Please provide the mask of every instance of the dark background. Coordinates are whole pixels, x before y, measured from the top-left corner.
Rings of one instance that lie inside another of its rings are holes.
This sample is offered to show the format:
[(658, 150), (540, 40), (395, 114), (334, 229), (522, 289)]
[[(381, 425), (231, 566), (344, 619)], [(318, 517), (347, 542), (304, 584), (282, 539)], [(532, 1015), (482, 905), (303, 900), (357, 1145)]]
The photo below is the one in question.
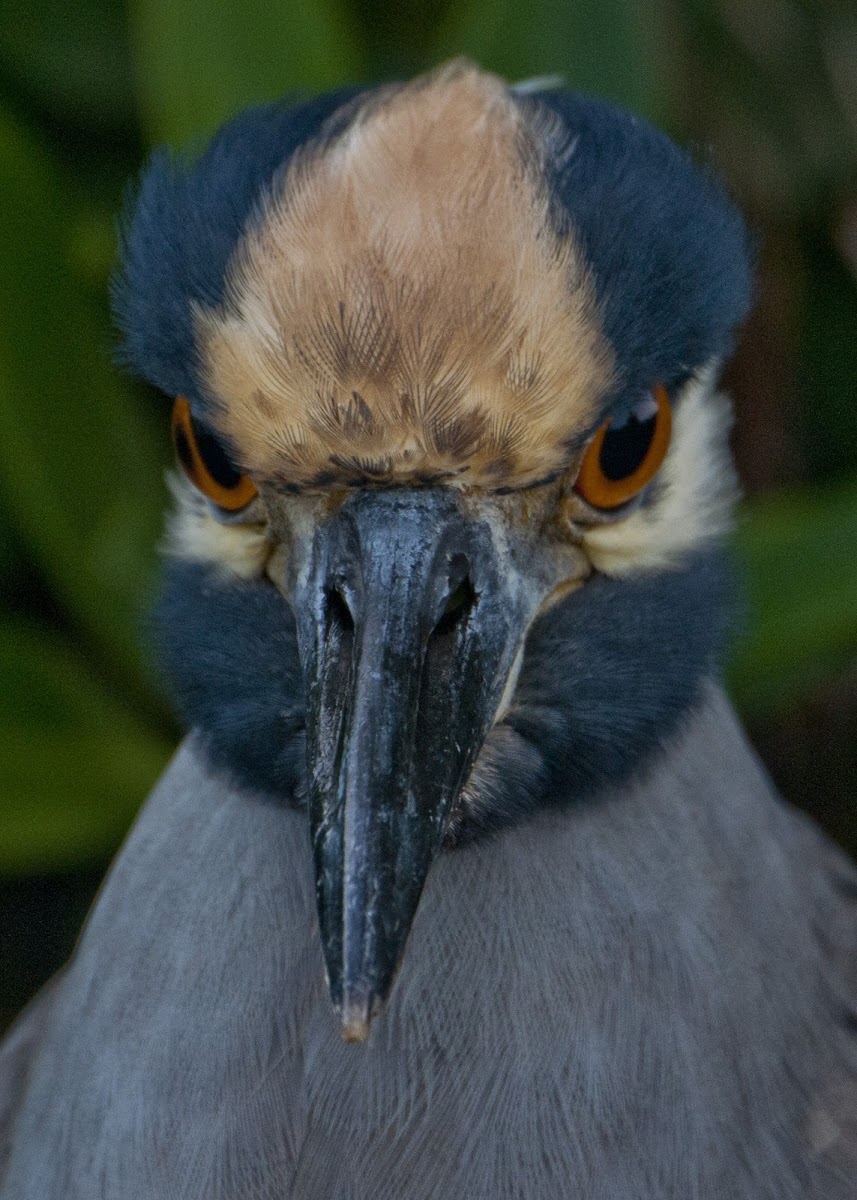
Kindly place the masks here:
[(758, 747), (785, 795), (813, 812), (841, 842), (857, 850), (857, 284), (857, 4), (782, 0), (526, 0), (382, 4), (376, 0), (4, 0), (0, 6), (0, 1029), (67, 954), (105, 866), (179, 735), (139, 637), (153, 581), (169, 454), (165, 403), (112, 369), (107, 293), (123, 191), (153, 145), (165, 140), (186, 146), (244, 104), (285, 92), (411, 73), (462, 51), (513, 79), (552, 74), (636, 108), (717, 164), (760, 238), (758, 300), (727, 378), (738, 416), (734, 445), (747, 496), (734, 543), (746, 581), (748, 621), (729, 668), (730, 687)]

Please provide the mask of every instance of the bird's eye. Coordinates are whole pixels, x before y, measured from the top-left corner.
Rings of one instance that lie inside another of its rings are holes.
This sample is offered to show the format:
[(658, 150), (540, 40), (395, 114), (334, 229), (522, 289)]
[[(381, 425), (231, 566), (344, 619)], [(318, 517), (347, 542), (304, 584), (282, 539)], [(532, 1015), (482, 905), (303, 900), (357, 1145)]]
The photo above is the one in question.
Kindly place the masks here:
[(665, 388), (657, 385), (652, 393), (633, 407), (622, 423), (610, 418), (600, 427), (586, 450), (574, 488), (586, 502), (597, 508), (610, 509), (618, 507), (633, 498), (652, 478), (662, 463), (669, 445), (671, 433), (671, 407)]
[(257, 490), (250, 478), (237, 470), (216, 438), (193, 419), (189, 401), (184, 397), (178, 397), (175, 402), (172, 417), (172, 433), (176, 455), (184, 471), (193, 484), (220, 508), (232, 512), (242, 509), (257, 495)]

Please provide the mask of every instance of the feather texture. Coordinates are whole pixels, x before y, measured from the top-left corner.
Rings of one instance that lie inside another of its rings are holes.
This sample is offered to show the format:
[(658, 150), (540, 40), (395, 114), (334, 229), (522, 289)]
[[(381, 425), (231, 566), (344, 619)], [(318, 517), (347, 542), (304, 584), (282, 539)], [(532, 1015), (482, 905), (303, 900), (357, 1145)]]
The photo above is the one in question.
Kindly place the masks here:
[(196, 308), (197, 341), (214, 419), (247, 468), (261, 478), (299, 487), (375, 478), (389, 481), (448, 478), (495, 487), (527, 485), (565, 466), (569, 441), (589, 426), (612, 381), (612, 354), (599, 329), (592, 282), (570, 229), (559, 237), (551, 222), (551, 202), (540, 145), (529, 131), (525, 115), (500, 79), (459, 63), (398, 89), (382, 89), (365, 99), (338, 140), (299, 151), (230, 259), (224, 305), (215, 310)]
[(434, 867), (392, 1001), (363, 1048), (341, 1043), (325, 992), (315, 920), (309, 836), (302, 814), (252, 800), (209, 772), (191, 741), (156, 791), (105, 885), (34, 1056), (9, 1166), (0, 1191), (6, 1200), (435, 1200), (462, 1195), (471, 1200), (667, 1200), (844, 1200), (853, 1194), (843, 1139), (848, 1114), (830, 1102), (855, 1081), (855, 1036), (845, 1019), (846, 970), (854, 970), (854, 947), (828, 938), (853, 933), (855, 873), (808, 824), (777, 800), (720, 695), (711, 692), (647, 782), (440, 859)]

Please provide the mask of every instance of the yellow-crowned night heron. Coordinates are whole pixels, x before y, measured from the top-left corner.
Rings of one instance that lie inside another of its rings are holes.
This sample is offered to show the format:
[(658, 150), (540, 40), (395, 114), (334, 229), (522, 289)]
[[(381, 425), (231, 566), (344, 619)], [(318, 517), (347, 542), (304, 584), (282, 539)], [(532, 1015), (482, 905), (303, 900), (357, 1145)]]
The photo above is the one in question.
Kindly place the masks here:
[(841, 1200), (856, 1195), (855, 872), (809, 824), (778, 801), (716, 682), (730, 595), (718, 542), (733, 502), (726, 403), (715, 391), (717, 369), (749, 304), (748, 247), (742, 222), (718, 185), (658, 131), (610, 105), (559, 91), (519, 90), (460, 62), (415, 82), (253, 110), (229, 123), (196, 162), (157, 154), (145, 176), (127, 231), (116, 300), (127, 362), (170, 397), (179, 466), (158, 632), (164, 667), (192, 733), (152, 796), (104, 886), (71, 964), (20, 1021), (0, 1055), (0, 1197), (15, 1200)]

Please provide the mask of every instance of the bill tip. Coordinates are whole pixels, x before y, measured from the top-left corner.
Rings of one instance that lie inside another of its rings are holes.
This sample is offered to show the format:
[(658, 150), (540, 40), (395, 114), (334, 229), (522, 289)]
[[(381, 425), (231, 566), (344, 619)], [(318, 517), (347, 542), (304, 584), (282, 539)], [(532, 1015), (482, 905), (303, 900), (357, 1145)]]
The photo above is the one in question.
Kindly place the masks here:
[(371, 1022), (378, 1009), (372, 996), (351, 998), (344, 1003), (341, 1010), (341, 1034), (344, 1041), (348, 1043), (361, 1043), (366, 1041), (369, 1035)]

